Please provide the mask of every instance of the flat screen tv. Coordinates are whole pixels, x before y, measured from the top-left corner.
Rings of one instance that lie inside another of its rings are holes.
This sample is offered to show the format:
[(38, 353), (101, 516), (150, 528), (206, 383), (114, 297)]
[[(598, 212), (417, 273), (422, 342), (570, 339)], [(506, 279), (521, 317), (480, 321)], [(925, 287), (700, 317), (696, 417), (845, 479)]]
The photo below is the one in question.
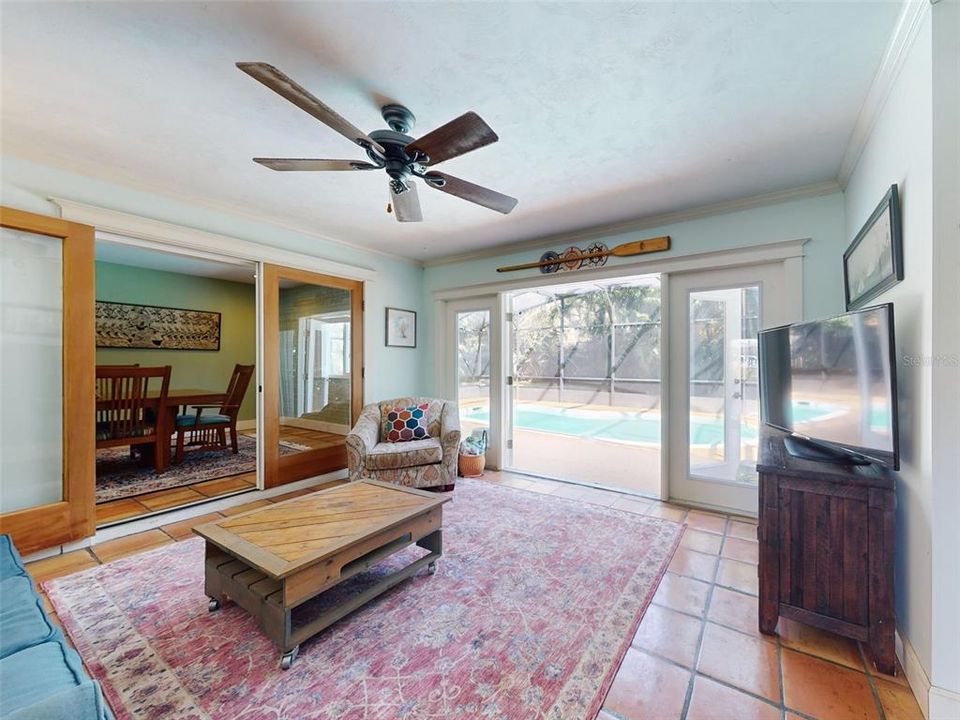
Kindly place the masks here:
[(788, 451), (795, 456), (830, 462), (875, 463), (899, 470), (899, 458), (893, 305), (889, 303), (848, 312), (825, 320), (799, 323), (763, 331), (759, 335), (761, 417), (764, 423), (789, 433), (785, 440)]

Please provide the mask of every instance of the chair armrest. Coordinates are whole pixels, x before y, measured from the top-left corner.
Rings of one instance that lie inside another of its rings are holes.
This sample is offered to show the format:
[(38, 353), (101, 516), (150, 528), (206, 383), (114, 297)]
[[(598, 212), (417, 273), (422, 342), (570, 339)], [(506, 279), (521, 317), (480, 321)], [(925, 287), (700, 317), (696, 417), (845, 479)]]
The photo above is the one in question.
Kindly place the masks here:
[(378, 405), (372, 404), (364, 407), (359, 416), (356, 423), (346, 437), (346, 443), (348, 454), (348, 468), (350, 480), (355, 481), (360, 479), (363, 473), (366, 454), (378, 443), (379, 435), (380, 409)]
[(441, 442), (444, 456), (451, 452), (455, 457), (458, 453), (461, 436), (461, 433), (458, 404), (454, 402), (445, 402), (441, 417)]
[(348, 443), (353, 438), (358, 447), (364, 454), (378, 443), (379, 437), (379, 409), (376, 416), (375, 416), (364, 408), (359, 417), (355, 425), (347, 436)]

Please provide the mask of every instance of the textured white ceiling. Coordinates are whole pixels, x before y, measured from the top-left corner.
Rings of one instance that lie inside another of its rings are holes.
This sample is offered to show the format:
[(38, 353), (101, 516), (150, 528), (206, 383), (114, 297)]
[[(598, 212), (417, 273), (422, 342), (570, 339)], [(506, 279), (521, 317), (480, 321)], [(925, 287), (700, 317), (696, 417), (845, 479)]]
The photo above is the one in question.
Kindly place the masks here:
[[(895, 2), (601, 3), (15, 3), (2, 3), (2, 137), (5, 151), (157, 191), (265, 216), (327, 236), (410, 257), (430, 258), (832, 179), (900, 8)], [(401, 225), (385, 212), (387, 191), (384, 173), (277, 173), (251, 163), (251, 156), (362, 158), (363, 151), (233, 67), (239, 60), (271, 62), (366, 131), (385, 126), (377, 108), (387, 100), (406, 103), (419, 118), (412, 135), (422, 134), (472, 108), (498, 132), (501, 142), (440, 165), (441, 170), (520, 198), (519, 207), (508, 217), (421, 186), (424, 223)]]

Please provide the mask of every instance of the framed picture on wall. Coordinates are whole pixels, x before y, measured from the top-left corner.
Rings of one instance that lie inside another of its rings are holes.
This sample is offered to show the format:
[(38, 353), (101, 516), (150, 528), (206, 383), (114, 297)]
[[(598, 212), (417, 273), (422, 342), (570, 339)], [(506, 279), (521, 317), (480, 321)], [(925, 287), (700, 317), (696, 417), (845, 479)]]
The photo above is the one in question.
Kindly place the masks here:
[(96, 348), (156, 349), (220, 351), (221, 313), (217, 312), (102, 301), (96, 300), (95, 307)]
[(385, 338), (386, 346), (416, 348), (416, 311), (387, 307), (385, 323), (386, 327)]
[(893, 184), (875, 210), (844, 253), (843, 262), (846, 309), (851, 310), (861, 307), (887, 289), (903, 279), (902, 235), (900, 205), (897, 185)]

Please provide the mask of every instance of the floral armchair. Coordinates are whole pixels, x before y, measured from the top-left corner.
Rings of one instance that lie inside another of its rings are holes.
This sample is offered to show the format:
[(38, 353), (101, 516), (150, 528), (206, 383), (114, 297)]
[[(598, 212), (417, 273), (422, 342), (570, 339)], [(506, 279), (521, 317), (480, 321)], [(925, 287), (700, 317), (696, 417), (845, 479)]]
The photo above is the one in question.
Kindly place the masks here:
[[(406, 397), (365, 405), (356, 423), (346, 438), (350, 481), (374, 479), (411, 487), (437, 487), (451, 491), (456, 480), (460, 439), (459, 410), (456, 402), (422, 397)], [(427, 438), (405, 442), (382, 442), (385, 414), (394, 408), (425, 404), (429, 405), (427, 412)]]

